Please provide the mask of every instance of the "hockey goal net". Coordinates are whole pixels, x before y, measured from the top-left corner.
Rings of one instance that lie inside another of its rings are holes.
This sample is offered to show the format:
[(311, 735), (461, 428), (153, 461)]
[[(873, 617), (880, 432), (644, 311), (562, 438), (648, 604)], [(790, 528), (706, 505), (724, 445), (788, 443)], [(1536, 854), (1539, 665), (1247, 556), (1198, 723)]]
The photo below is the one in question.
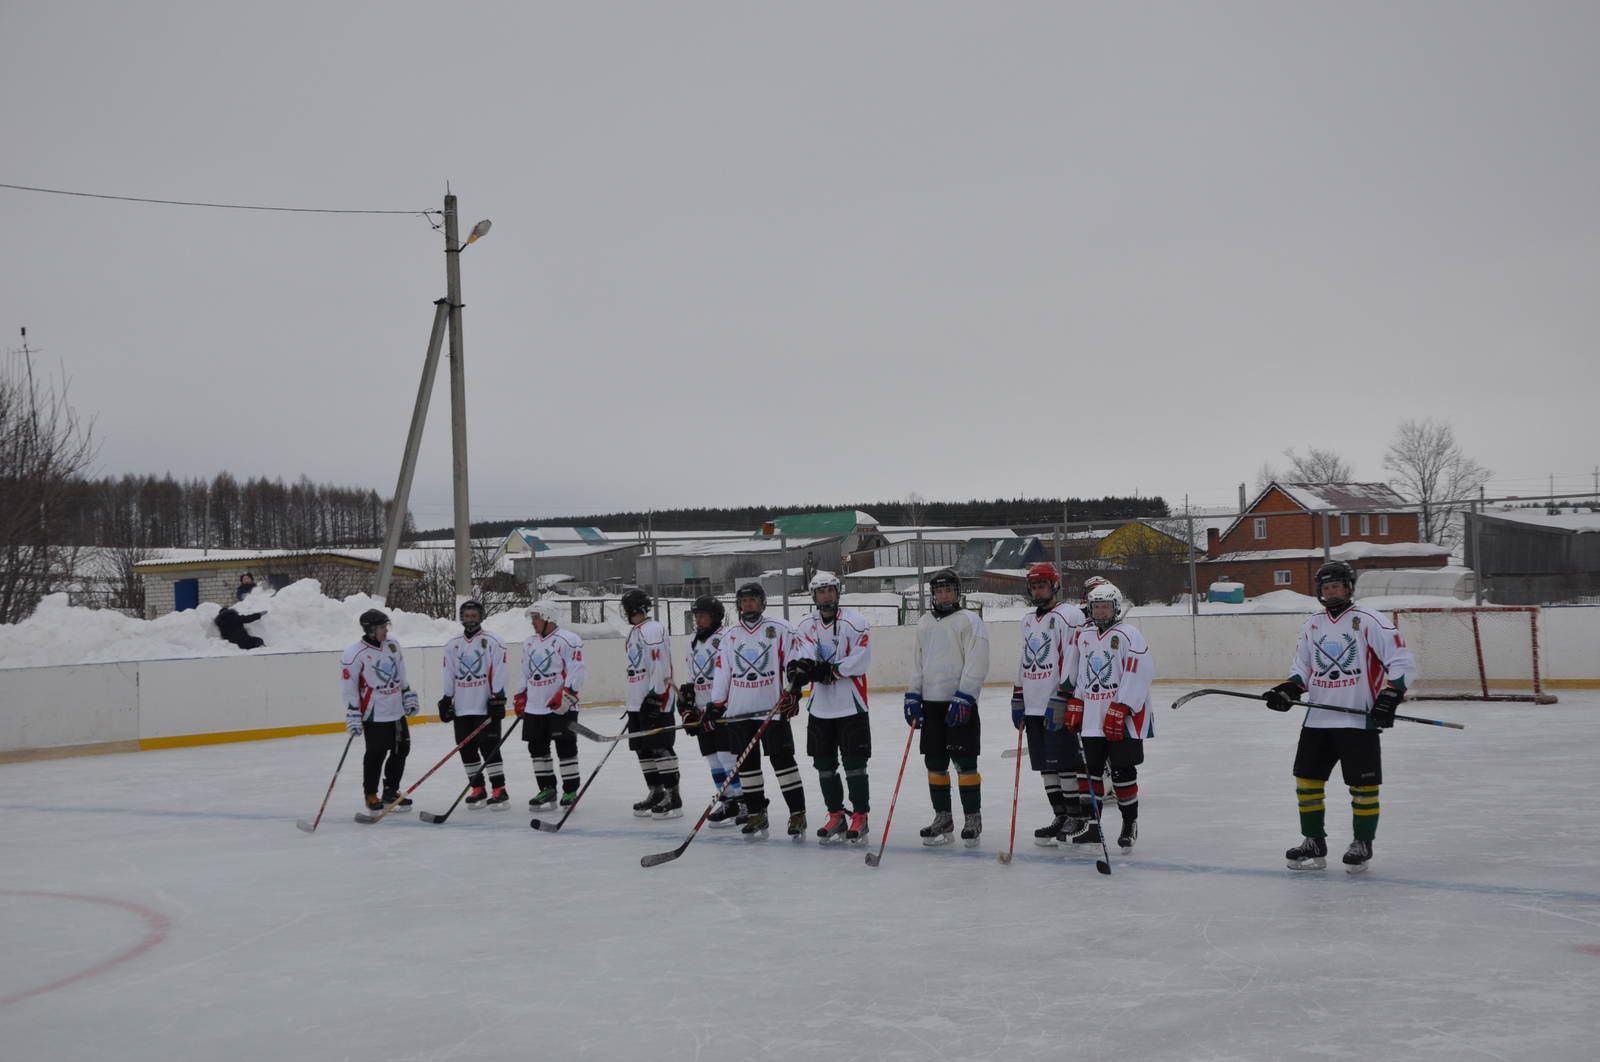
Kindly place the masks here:
[(1542, 686), (1538, 608), (1529, 606), (1496, 607), (1408, 608), (1394, 609), (1392, 615), (1402, 637), (1417, 659), (1418, 680), (1412, 695), (1418, 699), (1516, 701), (1548, 704), (1557, 701)]

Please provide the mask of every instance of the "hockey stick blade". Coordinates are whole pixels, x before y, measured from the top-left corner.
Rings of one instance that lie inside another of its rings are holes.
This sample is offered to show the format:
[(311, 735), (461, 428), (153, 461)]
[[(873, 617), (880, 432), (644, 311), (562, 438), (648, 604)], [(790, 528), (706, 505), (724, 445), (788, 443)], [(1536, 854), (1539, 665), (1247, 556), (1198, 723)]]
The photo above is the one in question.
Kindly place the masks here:
[(1012, 853), (1008, 852), (1002, 852), (997, 854), (997, 862), (1002, 865), (1009, 865), (1012, 861)]
[(447, 819), (447, 814), (441, 814), (425, 811), (420, 813), (419, 817), (421, 821), (433, 824), (443, 823)]
[(877, 867), (881, 860), (881, 854), (868, 852), (865, 857), (866, 866)]
[(1096, 860), (1096, 870), (1103, 875), (1110, 876), (1112, 872), (1110, 865), (1107, 859)]
[(641, 867), (648, 868), (663, 864), (678, 859), (687, 849), (689, 842), (687, 840), (675, 849), (667, 852), (649, 854), (640, 858)]
[(305, 832), (310, 833), (315, 832), (316, 826), (304, 819), (299, 819), (296, 824), (299, 829)]

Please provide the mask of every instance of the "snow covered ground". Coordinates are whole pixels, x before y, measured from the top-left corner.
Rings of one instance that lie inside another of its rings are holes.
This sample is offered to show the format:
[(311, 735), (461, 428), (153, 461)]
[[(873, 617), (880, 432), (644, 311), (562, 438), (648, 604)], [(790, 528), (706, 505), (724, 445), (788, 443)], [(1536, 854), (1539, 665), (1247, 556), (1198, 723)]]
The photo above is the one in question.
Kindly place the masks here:
[[(1033, 1058), (1212, 1059), (1591, 1059), (1600, 1029), (1600, 804), (1593, 763), (1600, 738), (1600, 693), (1568, 693), (1553, 707), (1427, 703), (1412, 711), (1468, 723), (1463, 733), (1400, 723), (1386, 739), (1382, 819), (1371, 873), (1294, 875), (1279, 857), (1298, 836), (1290, 771), (1297, 721), (1219, 697), (1165, 710), (1180, 688), (1160, 688), (1158, 729), (1142, 773), (1142, 838), (1105, 878), (1087, 852), (1035, 849), (1030, 832), (1047, 818), (1041, 787), (1024, 769), (1017, 860), (1001, 867), (1013, 781), (1006, 690), (986, 691), (985, 832), (979, 849), (922, 850), (914, 833), (930, 816), (924, 776), (913, 754), (882, 867), (864, 867), (862, 849), (822, 850), (776, 838), (756, 846), (707, 828), (679, 862), (643, 871), (638, 856), (675, 846), (694, 821), (636, 821), (627, 810), (642, 788), (634, 757), (619, 750), (561, 834), (530, 831), (527, 812), (460, 811), (436, 827), (410, 815), (357, 826), (358, 762), (348, 763), (321, 829), (308, 837), (293, 822), (314, 813), (344, 741), (337, 735), (0, 766), (5, 858), (0, 863), (0, 1056), (63, 1060), (275, 1059), (919, 1059)], [(877, 705), (873, 826), (881, 829), (904, 740), (896, 697)], [(408, 782), (449, 748), (446, 727), (417, 728)], [(417, 809), (443, 810), (463, 780), (452, 763), (419, 789)], [(1337, 854), (1349, 840), (1348, 797), (1336, 781), (1329, 789), (1330, 842)], [(691, 743), (681, 741), (689, 805), (702, 806), (711, 783)], [(508, 742), (514, 805), (523, 806), (532, 780), (523, 746)], [(814, 772), (805, 769), (814, 827), (821, 814)], [(604, 747), (581, 744), (585, 774)], [(597, 710), (584, 721), (608, 731), (615, 721)]]

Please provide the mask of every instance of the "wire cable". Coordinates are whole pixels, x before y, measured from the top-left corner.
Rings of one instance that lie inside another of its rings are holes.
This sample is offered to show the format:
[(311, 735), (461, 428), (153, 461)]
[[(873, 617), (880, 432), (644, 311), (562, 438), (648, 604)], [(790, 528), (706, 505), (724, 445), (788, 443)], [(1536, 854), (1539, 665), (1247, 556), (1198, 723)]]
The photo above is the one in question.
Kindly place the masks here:
[(444, 213), (440, 210), (388, 210), (366, 209), (316, 208), (174, 200), (74, 191), (6, 183), (0, 182), (0, 188), (49, 194), (154, 204), (226, 209), (321, 214), (414, 215), (426, 216)]

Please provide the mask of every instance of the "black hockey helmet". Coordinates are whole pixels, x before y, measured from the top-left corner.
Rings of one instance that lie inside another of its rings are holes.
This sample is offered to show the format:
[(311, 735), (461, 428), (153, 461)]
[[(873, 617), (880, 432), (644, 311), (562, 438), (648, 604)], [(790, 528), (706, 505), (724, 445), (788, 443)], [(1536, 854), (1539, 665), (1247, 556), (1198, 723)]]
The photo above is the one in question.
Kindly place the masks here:
[(373, 629), (379, 626), (390, 624), (390, 617), (383, 611), (376, 609), (368, 609), (359, 616), (359, 623), (364, 634), (370, 634)]
[(623, 593), (621, 597), (621, 607), (625, 616), (630, 616), (649, 613), (652, 607), (652, 599), (644, 590), (637, 588), (631, 588)]
[(959, 593), (961, 586), (961, 579), (957, 572), (950, 568), (944, 568), (934, 573), (929, 580), (930, 591), (945, 586), (952, 587)]
[(753, 581), (740, 585), (736, 594), (736, 600), (748, 597), (755, 597), (759, 599), (764, 607), (766, 600), (766, 591), (760, 582)]
[(704, 613), (710, 616), (713, 630), (722, 626), (725, 619), (725, 606), (716, 597), (709, 595), (702, 595), (694, 600), (691, 610), (691, 614), (697, 614)]
[(487, 613), (481, 601), (475, 598), (469, 598), (458, 605), (458, 618), (464, 618), (464, 613), (469, 609), (474, 609), (477, 611), (480, 623)]
[(1323, 589), (1328, 583), (1343, 583), (1347, 589), (1346, 604), (1353, 597), (1357, 579), (1357, 573), (1352, 565), (1342, 560), (1332, 560), (1323, 564), (1316, 573), (1314, 583), (1316, 596), (1326, 607), (1327, 603), (1322, 601)]

